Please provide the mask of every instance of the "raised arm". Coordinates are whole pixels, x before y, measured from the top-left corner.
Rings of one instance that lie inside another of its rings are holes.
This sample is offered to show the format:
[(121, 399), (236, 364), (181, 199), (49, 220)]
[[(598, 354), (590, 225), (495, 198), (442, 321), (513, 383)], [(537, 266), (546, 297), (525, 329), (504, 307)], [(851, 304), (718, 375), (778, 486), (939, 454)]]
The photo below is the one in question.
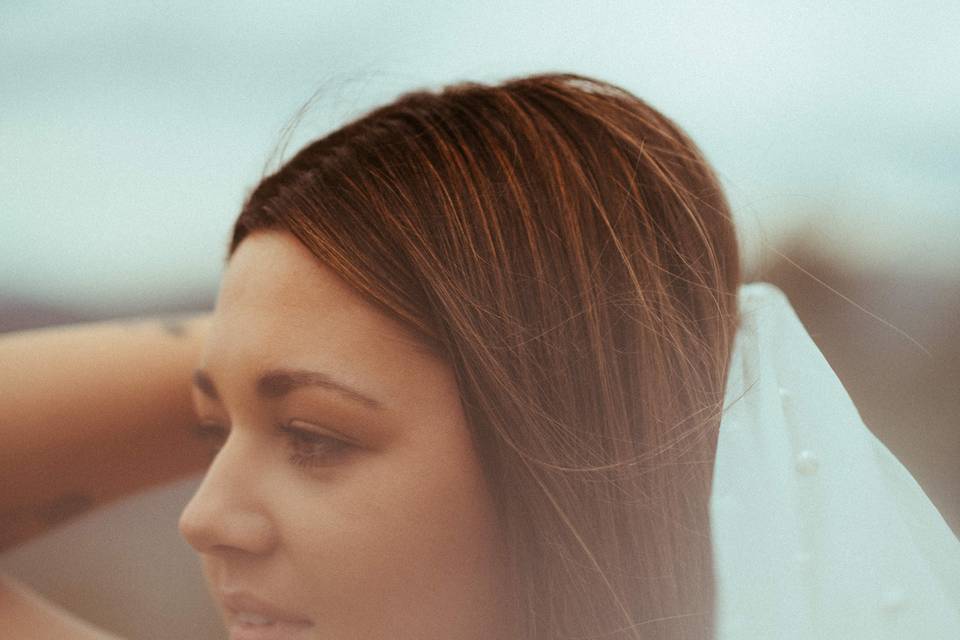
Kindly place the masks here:
[(208, 458), (203, 445), (189, 433), (194, 420), (190, 397), (191, 375), (209, 324), (209, 313), (189, 317), (93, 323), (0, 335), (0, 552), (94, 507), (203, 468)]

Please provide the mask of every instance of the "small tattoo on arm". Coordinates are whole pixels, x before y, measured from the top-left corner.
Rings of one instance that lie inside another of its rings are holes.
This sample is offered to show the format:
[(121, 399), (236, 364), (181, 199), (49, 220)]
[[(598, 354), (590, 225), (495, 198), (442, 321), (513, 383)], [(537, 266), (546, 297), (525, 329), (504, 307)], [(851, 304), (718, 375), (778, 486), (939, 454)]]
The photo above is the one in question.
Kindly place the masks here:
[(140, 329), (146, 326), (153, 327), (157, 327), (165, 334), (171, 337), (178, 338), (182, 338), (186, 337), (190, 330), (190, 322), (193, 318), (188, 314), (178, 315), (142, 318), (122, 319), (113, 321), (121, 327), (127, 329)]
[(173, 337), (181, 338), (185, 336), (187, 331), (185, 323), (175, 320), (166, 320), (162, 322), (161, 327), (164, 332)]
[(38, 518), (47, 525), (55, 525), (67, 521), (88, 510), (93, 506), (93, 500), (90, 496), (77, 492), (65, 494), (41, 505), (37, 512)]

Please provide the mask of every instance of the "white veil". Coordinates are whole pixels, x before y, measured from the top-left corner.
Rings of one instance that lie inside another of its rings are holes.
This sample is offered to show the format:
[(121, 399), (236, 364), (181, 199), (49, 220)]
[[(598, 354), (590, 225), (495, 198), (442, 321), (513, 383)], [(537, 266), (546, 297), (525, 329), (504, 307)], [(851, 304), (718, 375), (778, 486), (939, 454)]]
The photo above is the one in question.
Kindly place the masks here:
[(864, 424), (850, 398), (781, 291), (768, 283), (752, 283), (740, 287), (739, 302), (742, 319), (732, 357), (719, 436), (710, 507), (717, 595), (716, 640), (960, 640), (960, 543), (913, 477)]

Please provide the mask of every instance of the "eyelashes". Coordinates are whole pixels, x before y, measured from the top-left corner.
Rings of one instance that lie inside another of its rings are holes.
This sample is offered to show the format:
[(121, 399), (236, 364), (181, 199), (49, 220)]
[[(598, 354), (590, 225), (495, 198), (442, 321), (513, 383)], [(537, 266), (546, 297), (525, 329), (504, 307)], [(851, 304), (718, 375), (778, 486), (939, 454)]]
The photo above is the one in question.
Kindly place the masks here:
[(191, 430), (194, 436), (206, 444), (212, 456), (216, 454), (222, 447), (227, 435), (227, 431), (222, 427), (212, 423), (204, 422), (194, 425)]
[(280, 424), (277, 428), (287, 436), (288, 443), (292, 448), (289, 457), (290, 462), (301, 467), (323, 466), (336, 458), (347, 450), (351, 445), (337, 438), (323, 434), (307, 428), (293, 426), (305, 423), (295, 420), (287, 424)]
[[(276, 425), (277, 434), (284, 438), (288, 454), (288, 461), (296, 467), (307, 468), (328, 466), (334, 463), (354, 445), (335, 437), (321, 433), (311, 428), (308, 423), (298, 420), (294, 420)], [(229, 430), (218, 424), (210, 422), (203, 422), (193, 426), (193, 434), (208, 446), (212, 459), (222, 449), (229, 435)]]

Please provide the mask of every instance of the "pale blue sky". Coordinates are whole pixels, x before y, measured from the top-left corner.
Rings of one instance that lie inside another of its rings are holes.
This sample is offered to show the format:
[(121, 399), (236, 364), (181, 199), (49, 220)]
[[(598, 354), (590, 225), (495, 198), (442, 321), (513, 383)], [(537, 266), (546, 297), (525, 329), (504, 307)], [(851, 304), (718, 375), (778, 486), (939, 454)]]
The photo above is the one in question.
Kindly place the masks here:
[(302, 123), (289, 149), (406, 90), (466, 79), (492, 81), (535, 71), (575, 71), (619, 83), (674, 118), (700, 144), (722, 177), (747, 238), (760, 224), (774, 241), (790, 228), (811, 224), (823, 247), (857, 264), (960, 275), (960, 2), (817, 2), (523, 2), (234, 2), (35, 2), (0, 5), (0, 290), (85, 308), (136, 309), (148, 302), (215, 290), (229, 226), (246, 192), (255, 184), (288, 119), (315, 90), (322, 92), (314, 109)]

